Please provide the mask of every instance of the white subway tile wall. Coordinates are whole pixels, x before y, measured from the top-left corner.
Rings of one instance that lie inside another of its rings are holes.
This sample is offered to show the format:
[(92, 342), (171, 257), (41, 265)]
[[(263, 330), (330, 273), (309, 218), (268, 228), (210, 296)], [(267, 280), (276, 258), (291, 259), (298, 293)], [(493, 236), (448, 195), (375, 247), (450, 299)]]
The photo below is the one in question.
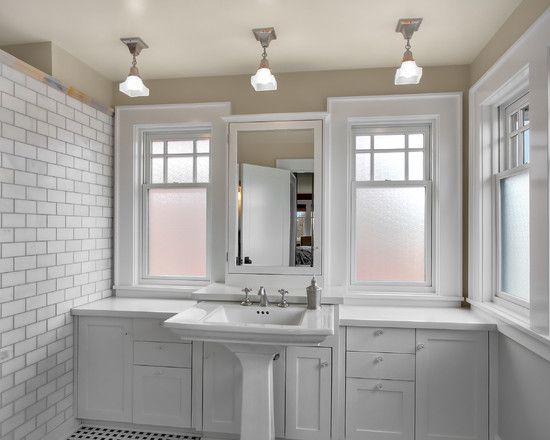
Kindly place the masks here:
[(112, 274), (113, 160), (113, 118), (7, 66), (0, 66), (0, 124), (0, 217), (0, 346), (11, 351), (13, 358), (0, 364), (0, 440), (39, 440), (73, 417), (73, 328), (70, 307), (111, 296)]

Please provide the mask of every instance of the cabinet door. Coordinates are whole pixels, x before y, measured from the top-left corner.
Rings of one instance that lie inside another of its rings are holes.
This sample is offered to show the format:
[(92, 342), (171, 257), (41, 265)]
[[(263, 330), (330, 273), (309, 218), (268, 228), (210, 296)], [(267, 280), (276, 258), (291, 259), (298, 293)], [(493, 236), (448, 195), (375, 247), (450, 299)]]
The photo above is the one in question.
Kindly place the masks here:
[(486, 440), (488, 436), (487, 414), (488, 408), (488, 332), (469, 331), (417, 330), (416, 383), (417, 388), (416, 399), (416, 440)]
[(286, 438), (300, 440), (328, 440), (331, 436), (331, 373), (332, 355), (331, 348), (321, 347), (287, 347), (286, 404)]
[(78, 418), (112, 421), (131, 421), (132, 416), (131, 401), (131, 376), (132, 360), (131, 319), (92, 317), (80, 317), (79, 322), (78, 349)]
[(190, 427), (191, 423), (191, 370), (184, 368), (176, 368), (141, 366), (134, 366), (133, 424), (159, 425), (173, 427)]
[(347, 378), (346, 383), (346, 439), (351, 440), (412, 440), (414, 436), (414, 382), (407, 381), (360, 379)]
[[(240, 363), (236, 356), (221, 344), (204, 342), (203, 390), (203, 431), (213, 433), (240, 434), (242, 394), (242, 371)], [(285, 352), (282, 347), (280, 355), (273, 365), (274, 373), (274, 392), (275, 432), (277, 437), (284, 437)]]

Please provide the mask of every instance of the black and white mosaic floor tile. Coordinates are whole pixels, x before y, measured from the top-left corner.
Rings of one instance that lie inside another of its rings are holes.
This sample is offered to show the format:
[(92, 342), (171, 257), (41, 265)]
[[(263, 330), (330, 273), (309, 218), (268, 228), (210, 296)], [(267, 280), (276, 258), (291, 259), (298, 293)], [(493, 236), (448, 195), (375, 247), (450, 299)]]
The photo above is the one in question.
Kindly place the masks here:
[(143, 431), (139, 431), (102, 427), (88, 427), (84, 426), (79, 428), (76, 432), (69, 436), (67, 440), (201, 440), (200, 437), (182, 434), (158, 433)]

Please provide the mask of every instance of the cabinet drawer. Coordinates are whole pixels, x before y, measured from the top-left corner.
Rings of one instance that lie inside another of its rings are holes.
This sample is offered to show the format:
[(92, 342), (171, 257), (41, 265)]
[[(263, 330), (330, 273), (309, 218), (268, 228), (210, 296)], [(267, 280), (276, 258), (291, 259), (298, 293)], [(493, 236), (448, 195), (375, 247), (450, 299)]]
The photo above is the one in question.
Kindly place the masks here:
[(182, 339), (180, 338), (171, 331), (162, 326), (164, 320), (154, 319), (134, 319), (134, 340), (143, 341), (177, 342), (182, 342)]
[(409, 354), (382, 353), (364, 352), (347, 352), (346, 357), (346, 377), (378, 379), (385, 379), (406, 380), (415, 381), (415, 355)]
[(390, 328), (372, 327), (347, 327), (347, 350), (356, 351), (386, 352), (401, 353), (415, 353), (415, 329)]
[(192, 344), (176, 343), (144, 342), (135, 341), (134, 344), (134, 365), (143, 365), (173, 367), (191, 368), (192, 348)]

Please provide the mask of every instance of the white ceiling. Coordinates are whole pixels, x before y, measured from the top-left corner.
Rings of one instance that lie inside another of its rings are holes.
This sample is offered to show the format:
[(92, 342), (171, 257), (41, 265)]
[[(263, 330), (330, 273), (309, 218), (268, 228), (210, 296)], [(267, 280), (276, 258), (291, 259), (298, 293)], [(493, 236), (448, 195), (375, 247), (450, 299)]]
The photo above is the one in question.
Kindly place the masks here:
[(394, 66), (399, 63), (404, 44), (402, 36), (394, 32), (398, 17), (423, 17), (424, 21), (412, 41), (414, 55), (420, 65), (446, 65), (470, 63), (522, 0), (85, 0), (0, 0), (0, 45), (47, 41), (51, 41), (83, 61), (108, 78), (118, 80), (126, 76), (130, 63), (130, 56), (119, 37), (141, 36), (151, 48), (144, 50), (137, 61), (142, 75), (145, 79), (253, 73), (259, 61), (260, 49), (251, 32), (254, 27), (275, 26), (278, 37), (268, 51), (273, 72), (344, 69)]

